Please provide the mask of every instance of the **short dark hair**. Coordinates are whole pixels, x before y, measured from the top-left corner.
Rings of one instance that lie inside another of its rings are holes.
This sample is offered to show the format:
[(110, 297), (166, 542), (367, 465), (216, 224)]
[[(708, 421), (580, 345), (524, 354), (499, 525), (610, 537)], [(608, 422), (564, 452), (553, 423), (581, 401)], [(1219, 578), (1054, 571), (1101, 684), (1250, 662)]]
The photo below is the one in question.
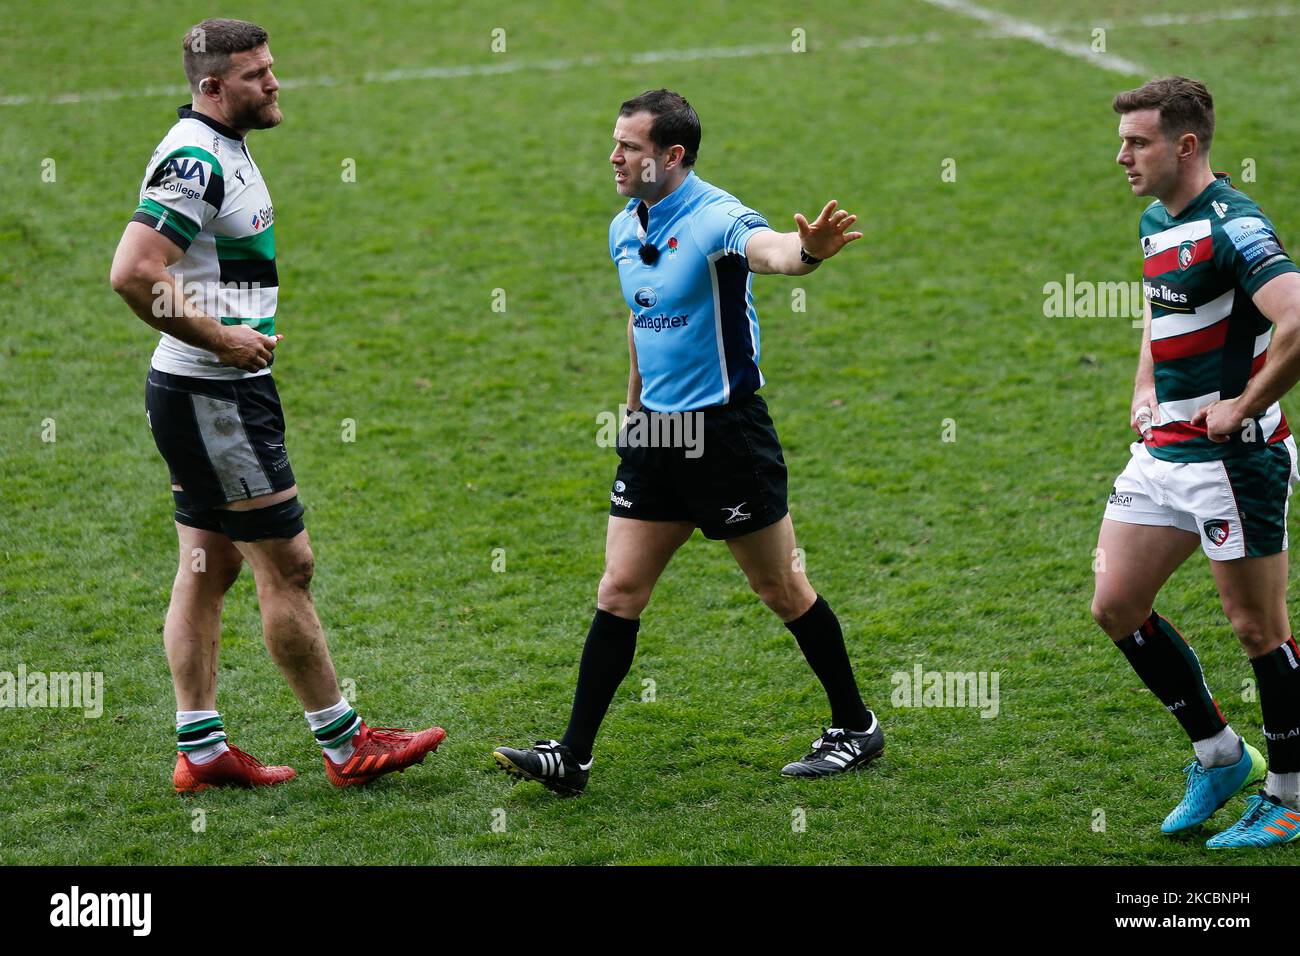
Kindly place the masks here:
[(1167, 138), (1172, 141), (1189, 132), (1196, 134), (1202, 155), (1209, 153), (1215, 126), (1213, 99), (1206, 86), (1199, 81), (1182, 76), (1169, 76), (1149, 81), (1139, 88), (1116, 94), (1113, 103), (1114, 111), (1121, 114), (1148, 109), (1159, 109), (1161, 128)]
[(235, 19), (209, 18), (188, 29), (182, 41), (183, 51), (183, 66), (192, 91), (198, 93), (201, 80), (209, 76), (222, 77), (229, 71), (231, 54), (252, 50), (268, 42), (268, 34), (263, 28), (250, 22)]
[(683, 167), (690, 167), (696, 162), (701, 138), (701, 127), (698, 115), (686, 99), (677, 93), (663, 88), (649, 91), (622, 103), (619, 116), (628, 117), (640, 112), (648, 112), (653, 117), (649, 135), (653, 143), (661, 150), (674, 145), (684, 146)]

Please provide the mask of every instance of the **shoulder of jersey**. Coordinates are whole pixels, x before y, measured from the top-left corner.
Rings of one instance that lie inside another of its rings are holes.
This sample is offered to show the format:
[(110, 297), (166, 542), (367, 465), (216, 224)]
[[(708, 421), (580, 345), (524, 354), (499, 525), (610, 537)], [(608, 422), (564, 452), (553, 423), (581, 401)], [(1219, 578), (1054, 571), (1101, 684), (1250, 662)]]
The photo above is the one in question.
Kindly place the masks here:
[(699, 188), (691, 199), (695, 205), (700, 206), (719, 204), (741, 204), (737, 198), (723, 189), (699, 178)]
[[(182, 118), (171, 127), (157, 146), (150, 160), (151, 167), (180, 149), (188, 147), (196, 147), (213, 156), (219, 165), (232, 158), (234, 152), (226, 139), (201, 122), (187, 118)], [(216, 172), (220, 175), (225, 171), (219, 168)]]
[(1247, 195), (1234, 186), (1227, 186), (1211, 203), (1211, 209), (1214, 214), (1210, 216), (1212, 221), (1224, 221), (1245, 216), (1265, 218), (1259, 206)]

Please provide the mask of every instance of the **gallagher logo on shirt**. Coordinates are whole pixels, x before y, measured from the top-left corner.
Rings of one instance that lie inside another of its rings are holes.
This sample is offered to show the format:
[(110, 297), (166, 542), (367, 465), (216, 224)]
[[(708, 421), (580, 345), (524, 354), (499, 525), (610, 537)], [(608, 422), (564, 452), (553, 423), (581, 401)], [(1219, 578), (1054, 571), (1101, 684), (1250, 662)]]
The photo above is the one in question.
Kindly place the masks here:
[(634, 300), (636, 304), (644, 308), (652, 308), (657, 302), (657, 294), (653, 288), (647, 287), (643, 287), (638, 289), (634, 295)]

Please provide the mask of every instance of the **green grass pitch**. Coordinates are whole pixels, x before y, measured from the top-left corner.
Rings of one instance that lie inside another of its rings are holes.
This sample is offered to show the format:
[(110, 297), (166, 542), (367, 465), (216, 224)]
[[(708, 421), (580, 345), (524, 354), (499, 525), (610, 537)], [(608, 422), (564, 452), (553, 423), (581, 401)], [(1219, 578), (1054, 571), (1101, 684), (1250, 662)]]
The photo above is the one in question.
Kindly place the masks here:
[[(1217, 18), (1209, 0), (1059, 5), (1042, 0), (988, 0), (982, 5), (1090, 48), (1102, 27), (1107, 52), (1144, 68), (1130, 76), (926, 2), (707, 4), (644, 24), (621, 4), (246, 3), (235, 12), (269, 28), (286, 122), (249, 140), (276, 203), (282, 343), (275, 368), (318, 566), (314, 593), (339, 672), (371, 724), (445, 725), (449, 740), (421, 767), (363, 790), (333, 791), (294, 698), (265, 654), (248, 570), (227, 599), (218, 701), (234, 743), (301, 773), (281, 789), (177, 798), (171, 791), (173, 699), (160, 634), (176, 557), (166, 473), (145, 425), (142, 387), (155, 337), (108, 288), (108, 267), (150, 152), (174, 119), (180, 76), (179, 37), (211, 8), (53, 1), (9, 17), (0, 47), (0, 670), (103, 672), (103, 716), (51, 709), (0, 709), (0, 863), (1206, 863), (1200, 839), (1163, 839), (1157, 826), (1180, 794), (1186, 741), (1089, 618), (1093, 547), (1105, 497), (1126, 456), (1128, 399), (1139, 336), (1127, 317), (1045, 317), (1045, 283), (1138, 279), (1137, 201), (1118, 170), (1113, 93), (1170, 71), (1201, 77), (1217, 97), (1214, 160), (1263, 205), (1290, 246), (1300, 245), (1300, 89), (1279, 80), (1293, 66), (1296, 13), (1242, 0), (1251, 17)], [(866, 773), (807, 785), (778, 778), (828, 719), (824, 697), (785, 629), (751, 592), (724, 546), (695, 537), (674, 560), (644, 617), (637, 660), (604, 725), (588, 795), (565, 801), (493, 770), (491, 748), (561, 733), (599, 577), (614, 451), (596, 446), (597, 416), (625, 398), (626, 318), (605, 234), (618, 205), (606, 157), (619, 101), (661, 84), (685, 93), (705, 126), (698, 171), (786, 228), (833, 196), (857, 215), (867, 237), (809, 278), (756, 277), (767, 397), (791, 467), (791, 510), (813, 584), (839, 612), (862, 687), (889, 735), (886, 755)], [(1229, 720), (1261, 747), (1259, 705), (1241, 690), (1250, 676), (1198, 555), (1172, 580), (1159, 606), (1192, 640)], [(924, 670), (999, 673), (999, 711), (894, 706), (891, 675)], [(1214, 819), (1215, 829), (1236, 819), (1240, 798)]]

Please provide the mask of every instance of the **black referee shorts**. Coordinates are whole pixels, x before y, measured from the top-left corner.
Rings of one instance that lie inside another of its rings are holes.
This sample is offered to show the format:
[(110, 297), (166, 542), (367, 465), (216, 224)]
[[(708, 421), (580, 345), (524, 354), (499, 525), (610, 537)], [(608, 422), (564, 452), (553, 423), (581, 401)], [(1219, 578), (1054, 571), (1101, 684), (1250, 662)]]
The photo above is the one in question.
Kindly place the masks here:
[(610, 515), (650, 521), (690, 521), (708, 538), (718, 540), (738, 537), (774, 524), (787, 514), (787, 472), (780, 443), (763, 397), (754, 394), (726, 405), (672, 415), (646, 411), (632, 413), (619, 435), (619, 465), (611, 491)]
[(206, 530), (222, 531), (210, 509), (238, 500), (257, 497), (290, 488), (296, 483), (285, 446), (285, 423), (277, 389), (270, 374), (235, 380), (217, 380), (175, 375), (151, 369), (146, 382), (146, 412), (155, 443), (168, 465), (172, 484), (182, 486), (184, 493), (176, 495), (178, 522)]

